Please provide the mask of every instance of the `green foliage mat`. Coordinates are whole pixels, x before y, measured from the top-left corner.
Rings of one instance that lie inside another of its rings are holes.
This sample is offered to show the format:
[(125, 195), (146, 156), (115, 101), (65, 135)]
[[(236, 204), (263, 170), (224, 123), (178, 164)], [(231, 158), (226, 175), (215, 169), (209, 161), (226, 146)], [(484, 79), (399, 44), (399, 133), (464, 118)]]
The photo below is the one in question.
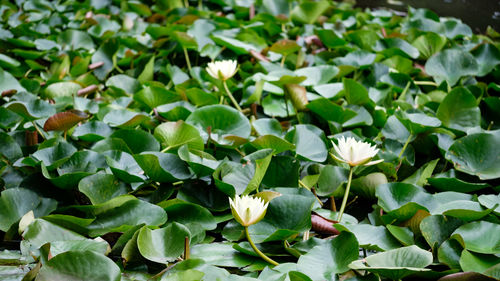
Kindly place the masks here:
[[(166, 0), (148, 1), (88, 0), (84, 1), (0, 0), (0, 280), (9, 280), (295, 280), (477, 280), (500, 279), (500, 34), (489, 27), (484, 34), (476, 34), (457, 18), (441, 18), (430, 10), (410, 8), (406, 16), (383, 10), (364, 10), (329, 0)], [(376, 145), (381, 164), (355, 168), (346, 213), (339, 224), (335, 220), (348, 181), (349, 167), (333, 158), (333, 145), (342, 135)], [(228, 197), (273, 190), (265, 218), (247, 230), (260, 250), (280, 264), (276, 267), (259, 258), (246, 240), (243, 228), (232, 218)], [(237, 60), (238, 72), (224, 83), (208, 74), (207, 63), (219, 60)], [(242, 111), (228, 98), (231, 92)]]

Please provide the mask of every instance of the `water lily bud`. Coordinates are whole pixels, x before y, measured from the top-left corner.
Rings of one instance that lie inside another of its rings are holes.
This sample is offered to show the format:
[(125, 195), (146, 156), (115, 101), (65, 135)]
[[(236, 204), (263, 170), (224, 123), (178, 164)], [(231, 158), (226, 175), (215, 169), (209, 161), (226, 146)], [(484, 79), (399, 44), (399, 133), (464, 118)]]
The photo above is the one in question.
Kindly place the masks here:
[(225, 81), (229, 79), (236, 74), (237, 68), (237, 61), (233, 60), (225, 60), (221, 61), (217, 61), (208, 63), (206, 70), (213, 78), (218, 79)]
[(378, 153), (378, 149), (368, 143), (361, 141), (357, 141), (351, 137), (346, 138), (342, 137), (338, 139), (338, 147), (334, 142), (333, 145), (334, 149), (337, 155), (333, 155), (336, 160), (349, 164), (352, 167), (362, 165), (366, 166), (373, 165), (379, 163), (383, 161), (383, 159), (373, 161), (369, 161)]
[(247, 195), (240, 197), (236, 195), (233, 201), (230, 197), (229, 199), (231, 210), (234, 217), (242, 226), (246, 227), (254, 224), (258, 222), (265, 216), (268, 205), (268, 203), (264, 203), (263, 199)]
[(35, 220), (34, 212), (31, 210), (24, 215), (23, 216), (20, 221), (18, 231), (21, 235), (27, 227)]

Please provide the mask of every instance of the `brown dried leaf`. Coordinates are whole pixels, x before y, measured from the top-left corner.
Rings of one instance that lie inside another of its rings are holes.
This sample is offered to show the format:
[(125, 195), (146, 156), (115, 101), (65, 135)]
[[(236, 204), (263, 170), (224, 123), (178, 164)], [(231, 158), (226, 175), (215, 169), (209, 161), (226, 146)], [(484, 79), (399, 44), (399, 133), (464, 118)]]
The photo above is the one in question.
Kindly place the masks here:
[(52, 116), (48, 118), (44, 125), (43, 129), (46, 131), (67, 131), (79, 122), (88, 118), (90, 116), (86, 113), (75, 109), (64, 112), (57, 113)]

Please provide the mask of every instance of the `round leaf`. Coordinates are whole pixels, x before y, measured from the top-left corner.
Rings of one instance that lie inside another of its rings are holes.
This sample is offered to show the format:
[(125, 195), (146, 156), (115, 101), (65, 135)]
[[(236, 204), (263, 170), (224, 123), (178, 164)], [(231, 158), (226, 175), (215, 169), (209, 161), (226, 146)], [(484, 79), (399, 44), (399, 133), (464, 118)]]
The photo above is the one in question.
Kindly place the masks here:
[(81, 281), (121, 281), (121, 272), (119, 267), (110, 259), (100, 254), (90, 251), (67, 251), (69, 252), (62, 253), (54, 257), (45, 263), (35, 280), (42, 281), (68, 280)]
[(476, 221), (461, 226), (453, 232), (452, 237), (456, 238), (460, 242), (461, 242), (465, 249), (479, 253), (490, 254), (500, 254), (500, 236), (495, 234), (500, 233), (500, 224), (493, 223), (485, 221)]
[(47, 97), (52, 99), (62, 97), (68, 97), (76, 96), (77, 93), (82, 87), (78, 84), (74, 82), (57, 82), (52, 84), (51, 84), (45, 89), (45, 93)]
[(416, 246), (408, 246), (368, 256), (363, 261), (359, 260), (351, 263), (348, 267), (358, 270), (366, 270), (370, 272), (377, 273), (387, 278), (394, 280), (399, 280), (406, 276), (410, 275), (416, 272), (427, 271), (431, 270), (424, 268), (431, 264), (433, 260), (432, 253), (424, 250)]
[(137, 239), (137, 246), (142, 256), (149, 260), (160, 263), (167, 263), (175, 260), (183, 253), (185, 238), (190, 238), (191, 235), (189, 231), (184, 225), (174, 222), (163, 228), (152, 230), (145, 226), (139, 232)]
[(251, 128), (250, 123), (246, 117), (235, 109), (231, 107), (222, 105), (211, 105), (209, 106), (202, 107), (196, 110), (187, 118), (186, 123), (190, 124), (197, 128), (201, 136), (204, 140), (206, 142), (209, 138), (220, 144), (231, 144), (232, 142), (225, 137), (230, 136), (237, 136), (245, 139), (250, 136)]
[(140, 167), (144, 170), (146, 175), (155, 181), (162, 182), (174, 182), (180, 180), (184, 180), (190, 178), (191, 174), (187, 167), (186, 163), (181, 160), (177, 155), (168, 153), (152, 152), (143, 152), (143, 153), (134, 155), (135, 160), (136, 160)]
[(442, 122), (444, 126), (465, 132), (470, 128), (480, 126), (481, 116), (479, 107), (477, 106), (477, 102), (473, 94), (468, 89), (461, 87), (452, 89), (454, 90), (447, 94), (445, 98), (441, 103), (437, 111), (436, 115)]
[(48, 118), (43, 127), (44, 131), (66, 131), (68, 130), (81, 121), (86, 119), (90, 116), (84, 112), (77, 110), (72, 110), (58, 113)]
[(349, 232), (341, 232), (341, 234), (330, 240), (325, 244), (316, 246), (304, 255), (300, 256), (297, 265), (298, 270), (304, 273), (312, 279), (315, 280), (330, 280), (334, 279), (336, 274), (342, 273), (349, 270), (349, 263), (357, 259), (359, 254), (358, 243), (354, 235)]
[(167, 122), (162, 124), (155, 128), (154, 135), (165, 147), (163, 151), (176, 150), (181, 146), (185, 144), (187, 145), (189, 149), (202, 150), (204, 149), (204, 142), (199, 133), (197, 129), (191, 125), (182, 121), (175, 122)]
[(0, 230), (6, 232), (8, 231), (11, 226), (19, 221), (24, 215), (30, 211), (34, 211), (36, 217), (46, 215), (55, 209), (57, 205), (56, 201), (52, 199), (39, 197), (36, 193), (30, 190), (22, 188), (13, 188), (2, 191), (0, 195)]
[(474, 57), (470, 53), (456, 49), (447, 49), (432, 56), (425, 64), (425, 70), (427, 74), (431, 75), (438, 84), (446, 80), (449, 86), (454, 86), (461, 77), (469, 75), (477, 75), (479, 71), (479, 66)]
[(80, 126), (76, 127), (71, 136), (76, 137), (84, 141), (93, 142), (104, 139), (108, 137), (112, 134), (112, 130), (106, 123), (99, 121), (92, 121), (85, 123)]
[(479, 178), (485, 180), (499, 178), (500, 176), (500, 165), (498, 165), (500, 158), (500, 137), (498, 134), (482, 133), (465, 136), (455, 141), (450, 147), (446, 154), (446, 158), (454, 163), (456, 169), (469, 174), (479, 176)]

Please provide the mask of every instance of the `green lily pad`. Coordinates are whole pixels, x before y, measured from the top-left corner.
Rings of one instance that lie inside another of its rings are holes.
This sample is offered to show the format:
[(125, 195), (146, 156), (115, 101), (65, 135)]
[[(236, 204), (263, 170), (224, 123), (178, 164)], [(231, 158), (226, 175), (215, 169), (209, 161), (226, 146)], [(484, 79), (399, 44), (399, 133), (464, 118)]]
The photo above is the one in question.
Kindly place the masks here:
[(447, 81), (448, 85), (453, 86), (456, 84), (461, 77), (469, 75), (477, 75), (479, 71), (479, 67), (477, 61), (470, 53), (455, 49), (448, 49), (435, 54), (425, 63), (425, 70), (429, 75), (433, 76), (434, 80), (439, 84), (444, 81)]
[[(109, 73), (114, 69), (115, 65), (113, 61), (113, 57), (116, 53), (118, 49), (118, 44), (116, 40), (109, 40), (101, 45), (91, 57), (91, 63), (103, 63), (103, 65), (93, 71), (96, 77), (101, 80), (104, 80)], [(99, 17), (99, 20), (104, 21), (111, 22), (103, 17)], [(116, 24), (114, 21), (111, 23)]]
[(71, 82), (55, 82), (57, 83), (50, 84), (45, 90), (45, 94), (47, 97), (52, 99), (62, 97), (71, 96), (69, 97), (76, 96), (77, 92), (82, 88), (79, 83)]
[(57, 42), (66, 50), (71, 50), (84, 49), (90, 51), (94, 49), (95, 45), (92, 39), (86, 32), (78, 30), (72, 29), (68, 29), (58, 35)]
[(326, 160), (328, 154), (324, 133), (316, 127), (312, 125), (296, 125), (293, 129), (289, 131), (285, 137), (286, 140), (295, 145), (296, 149), (296, 153), (306, 159), (311, 161), (322, 162)]
[(56, 112), (55, 108), (52, 105), (45, 101), (40, 99), (33, 99), (26, 101), (13, 101), (3, 105), (10, 110), (16, 113), (24, 118), (28, 120), (34, 120), (54, 115)]
[(100, 204), (89, 206), (83, 206), (73, 207), (89, 213), (89, 215), (95, 217), (94, 221), (86, 227), (88, 230), (91, 237), (102, 235), (111, 232), (123, 232), (136, 225), (143, 223), (150, 225), (160, 225), (166, 222), (167, 218), (167, 215), (161, 207), (138, 199), (130, 195), (122, 195)]
[(281, 241), (299, 233), (311, 229), (311, 210), (315, 199), (312, 193), (305, 189), (296, 190), (287, 188), (278, 188), (273, 190), (282, 194), (282, 195), (271, 200), (267, 210), (266, 215), (262, 221), (249, 227), (249, 232), (254, 242), (257, 243), (272, 241)]
[(353, 104), (360, 105), (364, 104), (370, 101), (369, 97), (368, 92), (365, 87), (361, 84), (352, 79), (343, 78), (343, 83), (345, 94), (346, 99), (349, 104)]
[(345, 183), (347, 183), (348, 174), (348, 170), (338, 166), (326, 165), (321, 170), (317, 182), (316, 193), (320, 196), (332, 196), (335, 191)]
[(496, 205), (496, 208), (492, 211), (495, 212), (498, 216), (500, 213), (500, 195), (496, 195), (490, 194), (489, 195), (483, 194), (478, 197), (478, 201), (485, 207), (489, 209), (493, 209)]
[(162, 182), (173, 182), (190, 178), (192, 175), (187, 166), (177, 155), (169, 153), (153, 152), (143, 152), (143, 153), (134, 155), (134, 158), (142, 169), (148, 177), (155, 181)]
[(336, 58), (333, 60), (337, 66), (352, 66), (356, 68), (363, 67), (373, 64), (375, 60), (376, 56), (376, 54), (363, 50), (355, 50), (357, 51), (350, 52), (343, 57)]
[(81, 240), (55, 241), (50, 243), (50, 252), (53, 257), (59, 254), (70, 251), (90, 251), (98, 254), (105, 255), (109, 248), (109, 244), (105, 241), (100, 241), (89, 239), (85, 240)]
[(500, 254), (500, 237), (497, 235), (493, 235), (500, 232), (500, 225), (498, 224), (485, 221), (474, 221), (461, 226), (452, 233), (452, 237), (458, 240), (462, 245), (466, 249), (477, 253), (490, 254)]
[(234, 249), (232, 243), (211, 243), (207, 244), (198, 244), (193, 246), (191, 250), (191, 259), (202, 259), (206, 264), (224, 267), (244, 267), (249, 265), (257, 260), (257, 258), (253, 257), (243, 254), (238, 251)]
[(83, 150), (75, 152), (70, 158), (59, 166), (57, 168), (54, 172), (50, 172), (44, 164), (41, 164), (42, 170), (42, 174), (56, 186), (64, 189), (68, 189), (76, 187), (79, 181), (83, 178), (96, 172), (98, 169), (107, 167), (106, 163), (104, 158), (96, 152)]
[(469, 135), (456, 140), (453, 143), (446, 154), (446, 158), (455, 165), (455, 169), (464, 172), (468, 174), (475, 175), (484, 180), (489, 179), (500, 178), (500, 166), (496, 164), (500, 158), (500, 138), (497, 134), (481, 133)]
[(3, 54), (0, 54), (0, 67), (9, 68), (13, 68), (18, 67), (22, 64), (19, 61), (8, 56)]
[(445, 37), (433, 32), (428, 32), (428, 33), (421, 35), (415, 39), (412, 43), (413, 46), (418, 49), (419, 53), (422, 58), (427, 59), (436, 53), (442, 50), (445, 45), (447, 41), (446, 37)]
[(11, 136), (5, 133), (0, 133), (0, 142), (2, 145), (0, 148), (0, 155), (11, 161), (14, 161), (24, 156), (20, 146), (19, 145)]
[(112, 127), (127, 128), (133, 128), (139, 125), (145, 121), (150, 118), (144, 113), (140, 112), (135, 112), (125, 109), (118, 109), (111, 111), (105, 115), (102, 121)]
[(190, 150), (187, 145), (182, 145), (178, 150), (178, 154), (181, 160), (187, 162), (190, 167), (197, 176), (200, 177), (206, 176), (212, 174), (217, 167), (218, 167), (220, 162), (214, 158), (211, 154), (203, 152), (204, 151)]
[(141, 89), (140, 84), (136, 79), (124, 74), (119, 74), (111, 77), (107, 79), (106, 84), (106, 86), (110, 88), (113, 94), (117, 95), (118, 96), (130, 95), (134, 94)]
[(109, 174), (102, 173), (98, 173), (86, 177), (81, 180), (78, 184), (78, 189), (89, 198), (92, 204), (98, 204), (103, 203), (112, 199), (113, 198), (127, 193), (127, 189), (125, 185), (117, 180), (113, 175)]
[(437, 111), (436, 116), (442, 121), (444, 126), (465, 132), (469, 129), (480, 125), (481, 119), (481, 113), (474, 96), (468, 89), (461, 87), (457, 87), (447, 94), (443, 101), (441, 103)]
[(494, 69), (500, 62), (500, 50), (492, 44), (482, 44), (475, 49), (471, 52), (477, 61), (479, 66), (479, 70), (477, 76), (481, 77), (486, 75)]
[(469, 182), (459, 178), (456, 171), (453, 168), (445, 172), (435, 175), (432, 177), (427, 179), (429, 183), (434, 187), (442, 191), (452, 191), (468, 193), (483, 189), (490, 187), (490, 185), (486, 183), (473, 182)]
[(216, 185), (221, 191), (232, 197), (235, 195), (248, 194), (258, 188), (267, 170), (273, 155), (271, 149), (264, 149), (248, 155), (243, 159), (247, 161), (245, 164), (240, 164), (230, 161), (223, 161), (214, 172), (213, 175)]
[(5, 91), (14, 90), (19, 92), (23, 91), (27, 91), (26, 90), (17, 80), (12, 74), (4, 70), (0, 67), (0, 93)]
[(438, 249), (437, 255), (439, 262), (444, 264), (453, 269), (462, 269), (459, 262), (461, 253), (463, 251), (463, 247), (454, 239), (449, 239), (444, 241)]
[(293, 53), (297, 52), (301, 47), (294, 41), (286, 39), (281, 40), (277, 41), (268, 49), (271, 51), (286, 56)]
[(315, 22), (322, 13), (326, 11), (330, 4), (326, 1), (320, 1), (318, 2), (304, 2), (299, 5), (295, 6), (295, 7), (290, 13), (291, 19), (295, 22), (306, 24), (306, 23), (311, 24)]
[(427, 217), (422, 220), (420, 224), (420, 228), (422, 235), (430, 246), (435, 250), (440, 247), (443, 242), (450, 237), (451, 234), (460, 226), (464, 223), (462, 220), (451, 217), (447, 217), (442, 215), (433, 215)]
[(262, 135), (251, 142), (251, 143), (255, 148), (259, 150), (262, 149), (272, 149), (274, 150), (273, 154), (278, 154), (285, 151), (290, 150), (294, 150), (295, 146), (289, 142), (281, 138), (274, 135)]
[(481, 254), (470, 252), (466, 250), (463, 250), (460, 259), (460, 265), (464, 272), (477, 272), (492, 278), (497, 279), (500, 277), (499, 268), (500, 270), (500, 258), (494, 255), (489, 255)]
[(341, 124), (353, 118), (357, 114), (353, 110), (338, 105), (325, 98), (319, 98), (314, 100), (307, 104), (307, 108), (324, 119), (328, 121), (332, 121)]
[(3, 107), (0, 107), (0, 128), (5, 129), (11, 127), (16, 123), (17, 123), (22, 120), (22, 117), (15, 113)]
[(184, 251), (184, 246), (185, 236), (189, 239), (191, 235), (188, 229), (184, 225), (174, 222), (161, 229), (152, 230), (145, 226), (140, 230), (137, 239), (137, 246), (142, 256), (149, 260), (160, 263), (165, 263), (176, 260)]
[(0, 230), (6, 232), (10, 229), (10, 227), (19, 221), (24, 215), (30, 211), (33, 211), (36, 217), (45, 216), (57, 208), (57, 202), (53, 199), (40, 197), (38, 194), (30, 190), (22, 188), (14, 188), (5, 190), (0, 193)]
[(337, 274), (345, 272), (349, 270), (349, 264), (358, 258), (358, 243), (354, 235), (349, 232), (342, 232), (338, 236), (324, 244), (316, 246), (307, 253), (299, 258), (297, 265), (298, 270), (314, 280), (331, 280)]
[(418, 58), (420, 54), (417, 48), (411, 45), (406, 41), (400, 38), (387, 38), (378, 40), (376, 45), (373, 48), (374, 50), (383, 54), (387, 57), (398, 55), (414, 59)]
[(121, 280), (120, 268), (110, 259), (103, 255), (90, 251), (67, 251), (69, 252), (62, 253), (49, 260), (42, 268), (37, 276), (37, 280), (44, 281), (62, 280), (89, 281), (117, 281)]
[(139, 165), (136, 161), (133, 156), (126, 152), (122, 151), (114, 150), (110, 150), (106, 156), (106, 161), (114, 175), (121, 180), (128, 183), (138, 182), (142, 182), (145, 180), (144, 171)]
[(359, 247), (370, 250), (379, 251), (385, 251), (395, 249), (400, 247), (401, 245), (396, 238), (394, 238), (388, 230), (383, 226), (375, 226), (367, 224), (335, 224), (334, 227), (340, 231), (346, 231), (350, 232), (354, 234), (359, 244)]
[(150, 134), (144, 131), (138, 130), (126, 129), (122, 129), (114, 132), (110, 137), (113, 138), (122, 139), (127, 145), (133, 153), (140, 153), (146, 151), (160, 151), (160, 145), (156, 139)]
[(304, 76), (307, 78), (300, 85), (307, 86), (314, 86), (328, 83), (330, 80), (336, 76), (339, 70), (336, 66), (328, 65), (320, 65), (322, 66), (317, 66), (302, 68), (295, 71), (295, 75), (300, 76)]
[(235, 109), (228, 106), (218, 105), (211, 105), (209, 106), (202, 107), (196, 110), (186, 119), (186, 123), (190, 124), (197, 128), (201, 136), (205, 142), (210, 138), (212, 140), (223, 145), (229, 145), (233, 142), (225, 137), (230, 136), (237, 136), (245, 139), (249, 137), (251, 128), (248, 119), (241, 113)]
[(425, 132), (437, 127), (441, 126), (442, 123), (439, 119), (421, 112), (413, 112), (397, 111), (395, 115), (399, 120), (408, 130), (408, 131), (414, 135)]
[(197, 129), (191, 125), (182, 121), (175, 122), (166, 122), (162, 124), (155, 128), (154, 134), (157, 139), (161, 142), (164, 147), (164, 151), (176, 150), (183, 145), (187, 145), (189, 149), (202, 150), (204, 149), (204, 142), (199, 133)]
[(160, 115), (168, 120), (174, 121), (181, 120), (185, 120), (195, 109), (195, 107), (189, 103), (185, 101), (178, 101), (171, 103), (162, 105), (157, 107), (157, 111)]
[(428, 271), (431, 269), (424, 268), (433, 262), (432, 253), (431, 253), (413, 245), (413, 246), (404, 247), (372, 255), (367, 257), (363, 260), (354, 261), (349, 266), (350, 268), (358, 270), (366, 270), (370, 272), (376, 273), (388, 278), (395, 280), (399, 280), (414, 273)]
[(167, 90), (163, 87), (156, 86), (152, 84), (151, 86), (145, 87), (138, 92), (134, 94), (134, 99), (146, 105), (151, 109), (155, 108), (161, 105), (171, 103), (179, 100), (179, 96), (175, 93), (171, 91)]
[(68, 160), (77, 150), (74, 146), (66, 142), (59, 142), (53, 146), (41, 149), (32, 154), (32, 157), (41, 162), (46, 166), (48, 170), (52, 170)]
[(369, 199), (374, 199), (376, 190), (380, 185), (388, 183), (388, 180), (385, 174), (377, 172), (371, 173), (365, 176), (359, 177), (353, 180), (351, 184), (352, 192), (359, 195)]
[(35, 250), (39, 248), (45, 244), (58, 241), (72, 241), (87, 240), (84, 236), (43, 219), (35, 219), (32, 223), (28, 225), (22, 235), (24, 239), (22, 245), (27, 249), (31, 250)]

